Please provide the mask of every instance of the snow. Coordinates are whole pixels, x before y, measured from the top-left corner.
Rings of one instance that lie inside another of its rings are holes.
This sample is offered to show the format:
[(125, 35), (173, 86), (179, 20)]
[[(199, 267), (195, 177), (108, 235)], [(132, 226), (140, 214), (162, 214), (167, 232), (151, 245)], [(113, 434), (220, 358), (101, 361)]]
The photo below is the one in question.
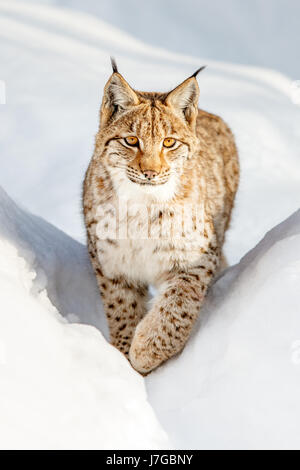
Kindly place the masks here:
[(163, 448), (168, 447), (168, 439), (158, 422), (147, 400), (143, 379), (130, 366), (126, 359), (113, 347), (109, 344), (95, 327), (81, 324), (71, 324), (62, 317), (62, 312), (73, 321), (89, 310), (95, 314), (97, 310), (94, 283), (85, 253), (85, 248), (44, 221), (21, 210), (0, 190), (0, 378), (0, 448), (45, 449), (86, 449)]
[[(6, 104), (0, 105), (1, 170), (0, 185), (10, 194), (0, 191), (0, 448), (162, 448), (171, 445), (178, 448), (299, 448), (300, 322), (299, 316), (300, 238), (300, 216), (299, 211), (274, 229), (251, 251), (267, 232), (299, 208), (300, 166), (300, 108), (294, 95), (297, 90), (291, 79), (274, 70), (216, 62), (178, 54), (145, 44), (94, 16), (74, 10), (28, 2), (0, 0), (0, 35), (1, 79), (6, 83)], [(144, 379), (132, 370), (121, 354), (106, 342), (107, 329), (96, 284), (84, 245), (85, 239), (81, 210), (81, 185), (93, 148), (93, 137), (97, 130), (99, 106), (103, 87), (110, 73), (109, 54), (116, 56), (120, 70), (134, 88), (149, 90), (169, 90), (206, 62), (209, 66), (199, 77), (201, 107), (224, 117), (235, 133), (241, 159), (241, 183), (225, 248), (229, 263), (239, 263), (225, 272), (212, 288), (194, 334), (183, 353)]]
[[(249, 64), (273, 68), (289, 74), (296, 79), (300, 77), (300, 64), (296, 58), (298, 54), (300, 6), (298, 0), (227, 0), (223, 2), (219, 0), (185, 0), (183, 9), (181, 0), (153, 0), (149, 2), (142, 2), (138, 0), (102, 0), (98, 2), (94, 0), (59, 0), (60, 5), (92, 14), (148, 43), (188, 55), (194, 55), (211, 59), (244, 64)], [(58, 0), (34, 0), (39, 3), (56, 4)]]

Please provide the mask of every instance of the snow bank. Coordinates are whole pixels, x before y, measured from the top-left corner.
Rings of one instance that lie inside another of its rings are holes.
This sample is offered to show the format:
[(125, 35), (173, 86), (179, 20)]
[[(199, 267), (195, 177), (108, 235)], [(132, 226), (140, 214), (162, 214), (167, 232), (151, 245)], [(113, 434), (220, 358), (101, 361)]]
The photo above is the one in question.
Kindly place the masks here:
[(147, 386), (150, 402), (175, 445), (183, 448), (212, 449), (259, 449), (270, 448), (277, 449), (300, 448), (300, 408), (299, 404), (300, 390), (300, 210), (268, 233), (258, 246), (246, 255), (239, 264), (224, 273), (211, 290), (195, 332), (182, 354), (163, 366), (147, 378)]
[[(81, 323), (92, 323), (104, 332), (106, 327), (97, 290), (85, 248), (51, 225), (19, 208), (0, 189), (0, 448), (162, 448), (170, 445), (147, 400), (142, 378), (130, 366), (125, 358), (114, 348), (109, 345), (97, 329)], [(213, 285), (194, 333), (182, 354), (173, 359), (145, 379), (150, 403), (175, 448), (247, 448), (300, 448), (299, 420), (300, 372), (300, 210), (266, 235), (259, 245), (245, 256), (239, 264), (227, 270)]]
[[(59, 5), (90, 13), (132, 34), (146, 42), (171, 49), (175, 52), (194, 55), (212, 59), (271, 67), (300, 79), (300, 64), (295, 58), (297, 54), (297, 46), (299, 42), (299, 21), (300, 9), (299, 2), (292, 0), (226, 0), (226, 3), (215, 0), (185, 0), (184, 3), (180, 0), (153, 0), (149, 2), (142, 2), (138, 0), (84, 0), (60, 0)], [(44, 4), (57, 4), (57, 0), (34, 0)]]
[[(96, 315), (93, 279), (85, 252), (82, 246), (42, 220), (21, 210), (0, 190), (0, 424), (0, 448), (100, 448), (104, 449), (129, 448), (159, 448), (168, 446), (167, 438), (157, 421), (147, 401), (143, 380), (130, 366), (126, 359), (114, 348), (110, 346), (96, 328), (81, 324), (70, 324), (60, 314), (57, 305), (73, 320), (79, 317), (81, 307), (86, 321), (90, 314)], [(100, 301), (97, 294), (98, 306)]]

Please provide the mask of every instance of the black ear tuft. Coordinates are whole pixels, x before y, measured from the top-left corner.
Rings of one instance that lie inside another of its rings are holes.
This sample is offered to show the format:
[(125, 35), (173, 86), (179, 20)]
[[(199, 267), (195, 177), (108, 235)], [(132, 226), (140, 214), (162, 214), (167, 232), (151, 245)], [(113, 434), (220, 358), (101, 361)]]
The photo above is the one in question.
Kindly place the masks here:
[(113, 73), (118, 73), (118, 70), (116, 62), (114, 58), (114, 57), (111, 56), (110, 58), (113, 71)]
[(192, 74), (190, 78), (194, 77), (196, 78), (199, 73), (204, 70), (207, 66), (205, 65), (201, 67), (194, 72), (194, 74)]

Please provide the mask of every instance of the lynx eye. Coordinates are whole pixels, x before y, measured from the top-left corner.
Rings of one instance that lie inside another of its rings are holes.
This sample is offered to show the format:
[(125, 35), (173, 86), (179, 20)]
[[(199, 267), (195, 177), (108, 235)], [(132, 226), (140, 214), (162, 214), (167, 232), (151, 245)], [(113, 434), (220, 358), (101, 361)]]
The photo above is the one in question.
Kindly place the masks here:
[(139, 142), (138, 138), (135, 136), (129, 136), (124, 139), (127, 145), (132, 146), (137, 146)]
[(163, 146), (167, 148), (170, 148), (174, 146), (176, 142), (177, 141), (173, 138), (165, 138), (163, 142)]

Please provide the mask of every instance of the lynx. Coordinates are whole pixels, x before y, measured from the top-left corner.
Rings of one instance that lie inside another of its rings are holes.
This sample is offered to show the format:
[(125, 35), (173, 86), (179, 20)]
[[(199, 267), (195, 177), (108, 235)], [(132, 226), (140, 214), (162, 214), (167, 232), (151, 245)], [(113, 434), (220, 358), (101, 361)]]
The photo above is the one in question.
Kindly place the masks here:
[[(228, 227), (239, 179), (238, 155), (232, 132), (220, 117), (198, 109), (199, 89), (196, 77), (202, 67), (169, 93), (135, 91), (118, 71), (116, 63), (112, 60), (113, 72), (105, 87), (100, 113), (100, 126), (96, 136), (94, 153), (85, 176), (83, 202), (89, 254), (95, 271), (110, 331), (111, 343), (123, 353), (138, 372), (145, 375), (182, 350), (192, 330), (209, 287), (222, 264), (222, 250), (225, 232)], [(154, 287), (156, 295), (149, 300), (149, 285)]]

